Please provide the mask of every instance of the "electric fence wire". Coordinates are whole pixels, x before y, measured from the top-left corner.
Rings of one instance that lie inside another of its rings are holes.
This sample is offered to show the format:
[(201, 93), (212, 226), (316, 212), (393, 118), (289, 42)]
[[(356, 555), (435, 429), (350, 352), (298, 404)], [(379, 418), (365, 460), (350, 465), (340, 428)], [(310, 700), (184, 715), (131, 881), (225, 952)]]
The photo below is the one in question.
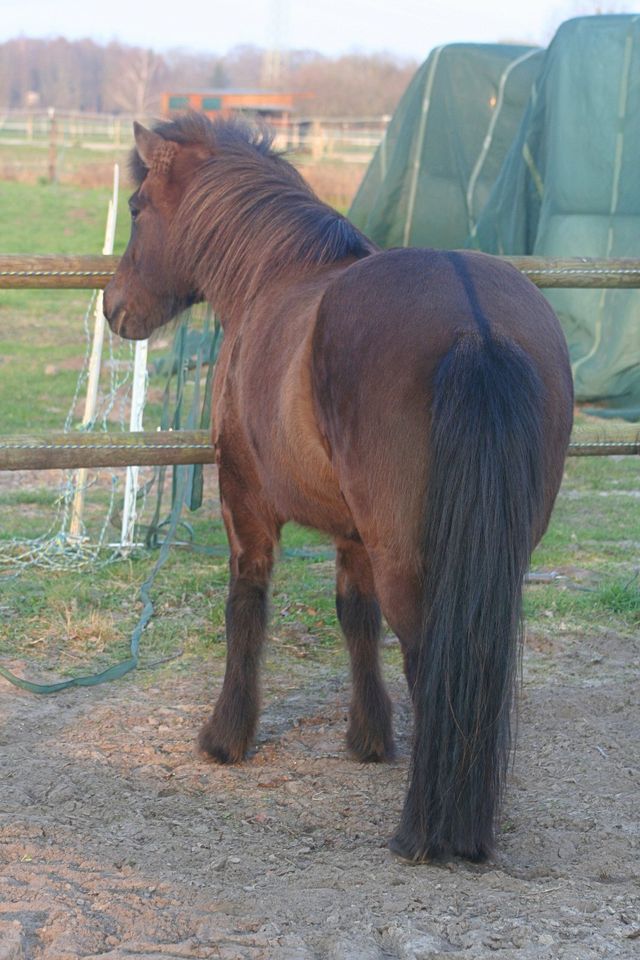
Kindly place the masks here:
[[(96, 539), (92, 541), (83, 525), (83, 537), (72, 536), (68, 533), (73, 500), (77, 490), (74, 471), (66, 471), (60, 494), (56, 502), (56, 513), (46, 533), (33, 539), (12, 538), (0, 546), (0, 570), (9, 569), (8, 573), (0, 572), (0, 583), (18, 577), (28, 568), (37, 567), (52, 571), (66, 571), (107, 565), (121, 559), (123, 555), (118, 544), (108, 544), (108, 533), (117, 504), (119, 480), (114, 470), (110, 474), (109, 497), (104, 517)], [(140, 589), (142, 611), (131, 636), (129, 657), (95, 674), (78, 676), (52, 683), (37, 683), (16, 675), (0, 664), (0, 675), (19, 688), (38, 694), (49, 694), (75, 687), (97, 685), (123, 676), (138, 666), (141, 635), (154, 613), (150, 592), (158, 572), (166, 561), (180, 525), (192, 530), (181, 517), (187, 501), (193, 509), (201, 501), (201, 467), (175, 467), (173, 474), (171, 510), (167, 519), (161, 519), (162, 489), (166, 468), (157, 469), (153, 479), (141, 486), (142, 514), (150, 487), (157, 481), (158, 490), (155, 516), (147, 525), (146, 543), (160, 548), (157, 559)], [(220, 325), (214, 321), (214, 330), (210, 332), (210, 317), (206, 316), (202, 333), (196, 339), (197, 348), (194, 362), (189, 356), (188, 319), (184, 319), (178, 327), (169, 364), (163, 398), (162, 425), (179, 428), (186, 407), (187, 427), (194, 427), (199, 419), (201, 427), (208, 426), (213, 368), (221, 337)], [(131, 380), (132, 352), (129, 344), (129, 357), (125, 362), (117, 358), (112, 336), (109, 332), (109, 387), (99, 412), (86, 429), (94, 429), (98, 420), (105, 432), (118, 404), (120, 429), (124, 431), (128, 386)], [(90, 317), (95, 307), (95, 294), (88, 305), (84, 316), (85, 354), (64, 425), (64, 432), (73, 432), (76, 409), (87, 380), (91, 345)], [(191, 405), (186, 404), (188, 370), (192, 366), (194, 370)], [(201, 406), (200, 382), (205, 366), (207, 370), (203, 401)], [(171, 384), (175, 373), (176, 393), (172, 411)], [(95, 477), (87, 486), (97, 485)]]

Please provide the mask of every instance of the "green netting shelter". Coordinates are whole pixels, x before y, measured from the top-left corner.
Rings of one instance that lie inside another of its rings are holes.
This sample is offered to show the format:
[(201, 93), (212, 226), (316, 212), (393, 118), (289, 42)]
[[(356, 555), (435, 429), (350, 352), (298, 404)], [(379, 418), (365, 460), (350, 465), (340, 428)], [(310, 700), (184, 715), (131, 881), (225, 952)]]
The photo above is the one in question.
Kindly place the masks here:
[[(619, 258), (640, 256), (640, 15), (607, 15), (578, 18), (562, 24), (547, 51), (519, 130), (469, 241), (474, 247), (495, 253), (569, 257)], [(640, 290), (547, 290), (547, 295), (559, 316), (569, 344), (577, 399), (595, 407), (589, 412), (640, 420)]]
[(348, 216), (380, 246), (427, 246), (450, 249), (463, 246), (487, 200), (524, 113), (533, 82), (540, 70), (545, 53), (537, 48), (498, 44), (453, 44), (436, 48), (412, 79), (395, 112), (385, 136), (366, 173)]

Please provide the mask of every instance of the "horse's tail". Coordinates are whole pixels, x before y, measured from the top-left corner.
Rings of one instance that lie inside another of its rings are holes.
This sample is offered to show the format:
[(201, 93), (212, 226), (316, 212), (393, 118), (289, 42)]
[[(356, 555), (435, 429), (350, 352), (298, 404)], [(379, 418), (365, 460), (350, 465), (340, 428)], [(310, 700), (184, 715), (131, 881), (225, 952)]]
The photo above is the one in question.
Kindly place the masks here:
[(424, 542), (424, 604), (423, 629), (415, 667), (415, 737), (411, 780), (400, 826), (391, 847), (411, 861), (454, 854), (482, 860), (493, 850), (494, 828), (510, 754), (511, 736), (510, 725), (520, 643), (522, 582), (532, 553), (532, 529), (540, 524), (543, 490), (542, 385), (527, 355), (514, 342), (488, 335), (464, 334), (441, 361), (435, 377)]

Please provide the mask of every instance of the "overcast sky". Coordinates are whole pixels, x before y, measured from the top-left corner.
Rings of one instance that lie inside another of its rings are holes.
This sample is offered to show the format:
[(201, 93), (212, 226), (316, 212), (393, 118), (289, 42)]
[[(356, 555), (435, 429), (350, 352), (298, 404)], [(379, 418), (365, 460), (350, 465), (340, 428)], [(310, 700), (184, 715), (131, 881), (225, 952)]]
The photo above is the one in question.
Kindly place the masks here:
[(619, 12), (633, 10), (633, 4), (618, 0), (465, 0), (153, 0), (0, 0), (0, 41), (22, 35), (31, 37), (64, 36), (70, 39), (89, 37), (100, 42), (115, 40), (160, 51), (177, 47), (222, 54), (238, 44), (316, 50), (331, 56), (355, 51), (366, 52), (385, 51), (422, 60), (435, 45), (459, 41), (486, 42), (513, 40), (546, 45), (560, 23), (569, 17), (601, 10)]

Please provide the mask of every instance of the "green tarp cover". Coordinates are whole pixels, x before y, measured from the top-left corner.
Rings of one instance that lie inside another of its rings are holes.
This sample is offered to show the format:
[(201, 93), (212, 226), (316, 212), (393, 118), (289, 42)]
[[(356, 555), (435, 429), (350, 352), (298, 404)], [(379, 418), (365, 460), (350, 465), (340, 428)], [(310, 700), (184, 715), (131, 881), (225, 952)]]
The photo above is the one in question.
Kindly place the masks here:
[[(513, 46), (458, 44), (435, 49), (411, 81), (355, 198), (349, 216), (382, 247), (415, 245), (445, 248), (472, 246), (494, 253), (593, 258), (640, 257), (640, 16), (608, 15), (572, 19), (561, 26), (547, 51)], [(571, 352), (577, 399), (601, 415), (640, 419), (640, 290), (546, 290), (560, 318)]]
[[(548, 49), (520, 129), (471, 238), (472, 245), (493, 253), (532, 254), (553, 257), (640, 257), (640, 15), (611, 15), (579, 18), (562, 24)], [(547, 295), (560, 318), (570, 348), (577, 400), (597, 405), (599, 415), (640, 419), (640, 290), (547, 290)]]
[(413, 78), (393, 116), (384, 139), (370, 165), (348, 215), (372, 239), (383, 247), (404, 246), (462, 247), (486, 201), (520, 123), (534, 79), (541, 66), (544, 53), (536, 48), (506, 45), (453, 44), (435, 49)]

